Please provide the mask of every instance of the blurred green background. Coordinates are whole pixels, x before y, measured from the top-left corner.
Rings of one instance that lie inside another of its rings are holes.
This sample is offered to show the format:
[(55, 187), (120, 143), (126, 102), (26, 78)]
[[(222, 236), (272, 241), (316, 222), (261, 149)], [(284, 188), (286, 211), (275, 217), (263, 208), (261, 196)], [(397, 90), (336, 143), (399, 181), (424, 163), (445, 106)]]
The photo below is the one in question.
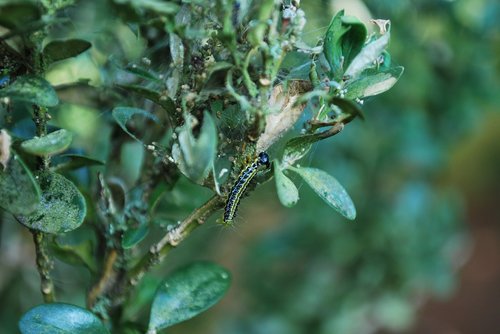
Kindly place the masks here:
[[(350, 123), (341, 134), (318, 145), (307, 160), (309, 166), (319, 167), (333, 175), (345, 186), (356, 204), (358, 216), (354, 222), (345, 221), (306, 187), (300, 187), (301, 199), (293, 209), (281, 208), (271, 181), (243, 201), (235, 230), (223, 230), (211, 222), (202, 227), (170, 255), (162, 269), (156, 270), (146, 282), (158, 282), (165, 273), (196, 259), (208, 259), (220, 263), (233, 273), (233, 286), (220, 304), (192, 320), (169, 329), (167, 333), (325, 333), (495, 333), (500, 326), (500, 262), (500, 214), (497, 210), (500, 186), (500, 3), (495, 0), (303, 1), (301, 5), (308, 20), (303, 36), (311, 46), (323, 35), (332, 16), (341, 8), (368, 24), (370, 18), (390, 19), (392, 23), (390, 51), (393, 61), (405, 67), (405, 74), (391, 91), (363, 103), (367, 121)], [(93, 49), (77, 58), (59, 63), (47, 76), (54, 85), (86, 78), (94, 85), (105, 87), (113, 80), (112, 57), (135, 61), (147, 52), (142, 41), (97, 1), (80, 1), (68, 11), (75, 27), (73, 37), (83, 37), (93, 42)], [(30, 235), (18, 224), (4, 216), (0, 243), (0, 322), (4, 333), (17, 333), (17, 319), (29, 308), (41, 302)], [(55, 112), (53, 124), (65, 127), (76, 134), (75, 142), (91, 156), (104, 159), (108, 150), (109, 126), (103, 120), (105, 110), (97, 102), (100, 92), (62, 91), (65, 102)], [(85, 270), (57, 262), (54, 276), (61, 300), (83, 306), (90, 275)], [(183, 208), (177, 215), (181, 219), (195, 204), (191, 198), (208, 195), (182, 178), (165, 204)], [(131, 143), (121, 152), (124, 180), (134, 180), (140, 167), (142, 147)], [(136, 297), (128, 311), (139, 319), (146, 318), (147, 293)], [(82, 183), (89, 182), (88, 170), (72, 176)]]

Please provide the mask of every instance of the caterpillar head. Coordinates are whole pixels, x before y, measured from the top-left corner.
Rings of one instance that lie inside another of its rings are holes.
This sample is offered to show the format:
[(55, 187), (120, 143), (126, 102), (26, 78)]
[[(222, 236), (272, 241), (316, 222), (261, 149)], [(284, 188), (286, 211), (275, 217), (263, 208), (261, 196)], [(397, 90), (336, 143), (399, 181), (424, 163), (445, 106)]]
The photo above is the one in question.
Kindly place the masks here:
[(266, 165), (267, 168), (269, 168), (270, 164), (270, 160), (268, 154), (265, 152), (260, 152), (258, 156), (258, 163), (261, 165)]

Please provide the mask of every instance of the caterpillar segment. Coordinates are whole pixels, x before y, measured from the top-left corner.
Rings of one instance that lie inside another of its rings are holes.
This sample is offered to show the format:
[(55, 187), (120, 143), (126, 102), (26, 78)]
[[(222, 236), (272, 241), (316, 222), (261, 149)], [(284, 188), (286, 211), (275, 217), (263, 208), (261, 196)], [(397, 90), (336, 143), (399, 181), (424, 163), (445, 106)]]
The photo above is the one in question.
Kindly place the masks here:
[(233, 224), (241, 198), (249, 184), (258, 171), (261, 166), (266, 166), (268, 169), (270, 165), (269, 155), (265, 152), (261, 152), (255, 160), (245, 168), (241, 172), (238, 178), (232, 188), (227, 198), (226, 203), (224, 214), (224, 224), (229, 226)]

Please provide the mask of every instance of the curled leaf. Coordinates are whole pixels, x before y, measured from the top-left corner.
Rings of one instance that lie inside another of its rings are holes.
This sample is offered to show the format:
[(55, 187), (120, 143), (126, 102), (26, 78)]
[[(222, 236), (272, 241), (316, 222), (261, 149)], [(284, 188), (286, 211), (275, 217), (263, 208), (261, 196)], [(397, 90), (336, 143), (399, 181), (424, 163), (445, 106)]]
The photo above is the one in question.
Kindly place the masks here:
[(268, 104), (277, 112), (266, 114), (266, 126), (263, 132), (259, 138), (256, 145), (256, 149), (259, 153), (265, 151), (295, 124), (302, 114), (306, 104), (296, 104), (297, 100), (301, 92), (302, 88), (301, 84), (295, 81), (290, 84), (289, 90), (286, 92), (283, 91), (283, 86), (281, 85), (274, 87)]
[(215, 123), (211, 115), (207, 112), (205, 112), (201, 129), (198, 138), (195, 138), (188, 120), (183, 127), (178, 130), (178, 143), (174, 144), (172, 151), (172, 156), (182, 173), (195, 182), (199, 183), (205, 178), (212, 167), (216, 152), (217, 146), (217, 132)]
[(363, 48), (348, 67), (344, 75), (350, 78), (354, 78), (358, 77), (361, 73), (375, 62), (379, 57), (387, 46), (389, 42), (390, 37), (390, 33), (388, 30), (386, 33), (374, 41), (364, 46)]
[(130, 107), (118, 107), (113, 109), (112, 114), (114, 118), (120, 127), (128, 134), (134, 139), (141, 142), (127, 127), (127, 123), (135, 116), (139, 116), (153, 121), (157, 123), (159, 122), (156, 116), (142, 109)]

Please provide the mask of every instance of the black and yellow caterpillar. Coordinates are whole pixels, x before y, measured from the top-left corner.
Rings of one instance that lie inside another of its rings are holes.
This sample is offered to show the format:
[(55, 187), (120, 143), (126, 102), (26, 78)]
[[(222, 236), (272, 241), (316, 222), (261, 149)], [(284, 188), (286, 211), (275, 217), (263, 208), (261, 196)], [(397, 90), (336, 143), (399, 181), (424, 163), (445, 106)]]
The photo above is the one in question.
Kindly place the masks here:
[(224, 216), (224, 225), (232, 225), (241, 198), (250, 182), (257, 173), (259, 168), (264, 165), (269, 169), (270, 163), (268, 154), (262, 151), (255, 160), (244, 169), (243, 169), (235, 183), (232, 188), (228, 196), (225, 207)]

